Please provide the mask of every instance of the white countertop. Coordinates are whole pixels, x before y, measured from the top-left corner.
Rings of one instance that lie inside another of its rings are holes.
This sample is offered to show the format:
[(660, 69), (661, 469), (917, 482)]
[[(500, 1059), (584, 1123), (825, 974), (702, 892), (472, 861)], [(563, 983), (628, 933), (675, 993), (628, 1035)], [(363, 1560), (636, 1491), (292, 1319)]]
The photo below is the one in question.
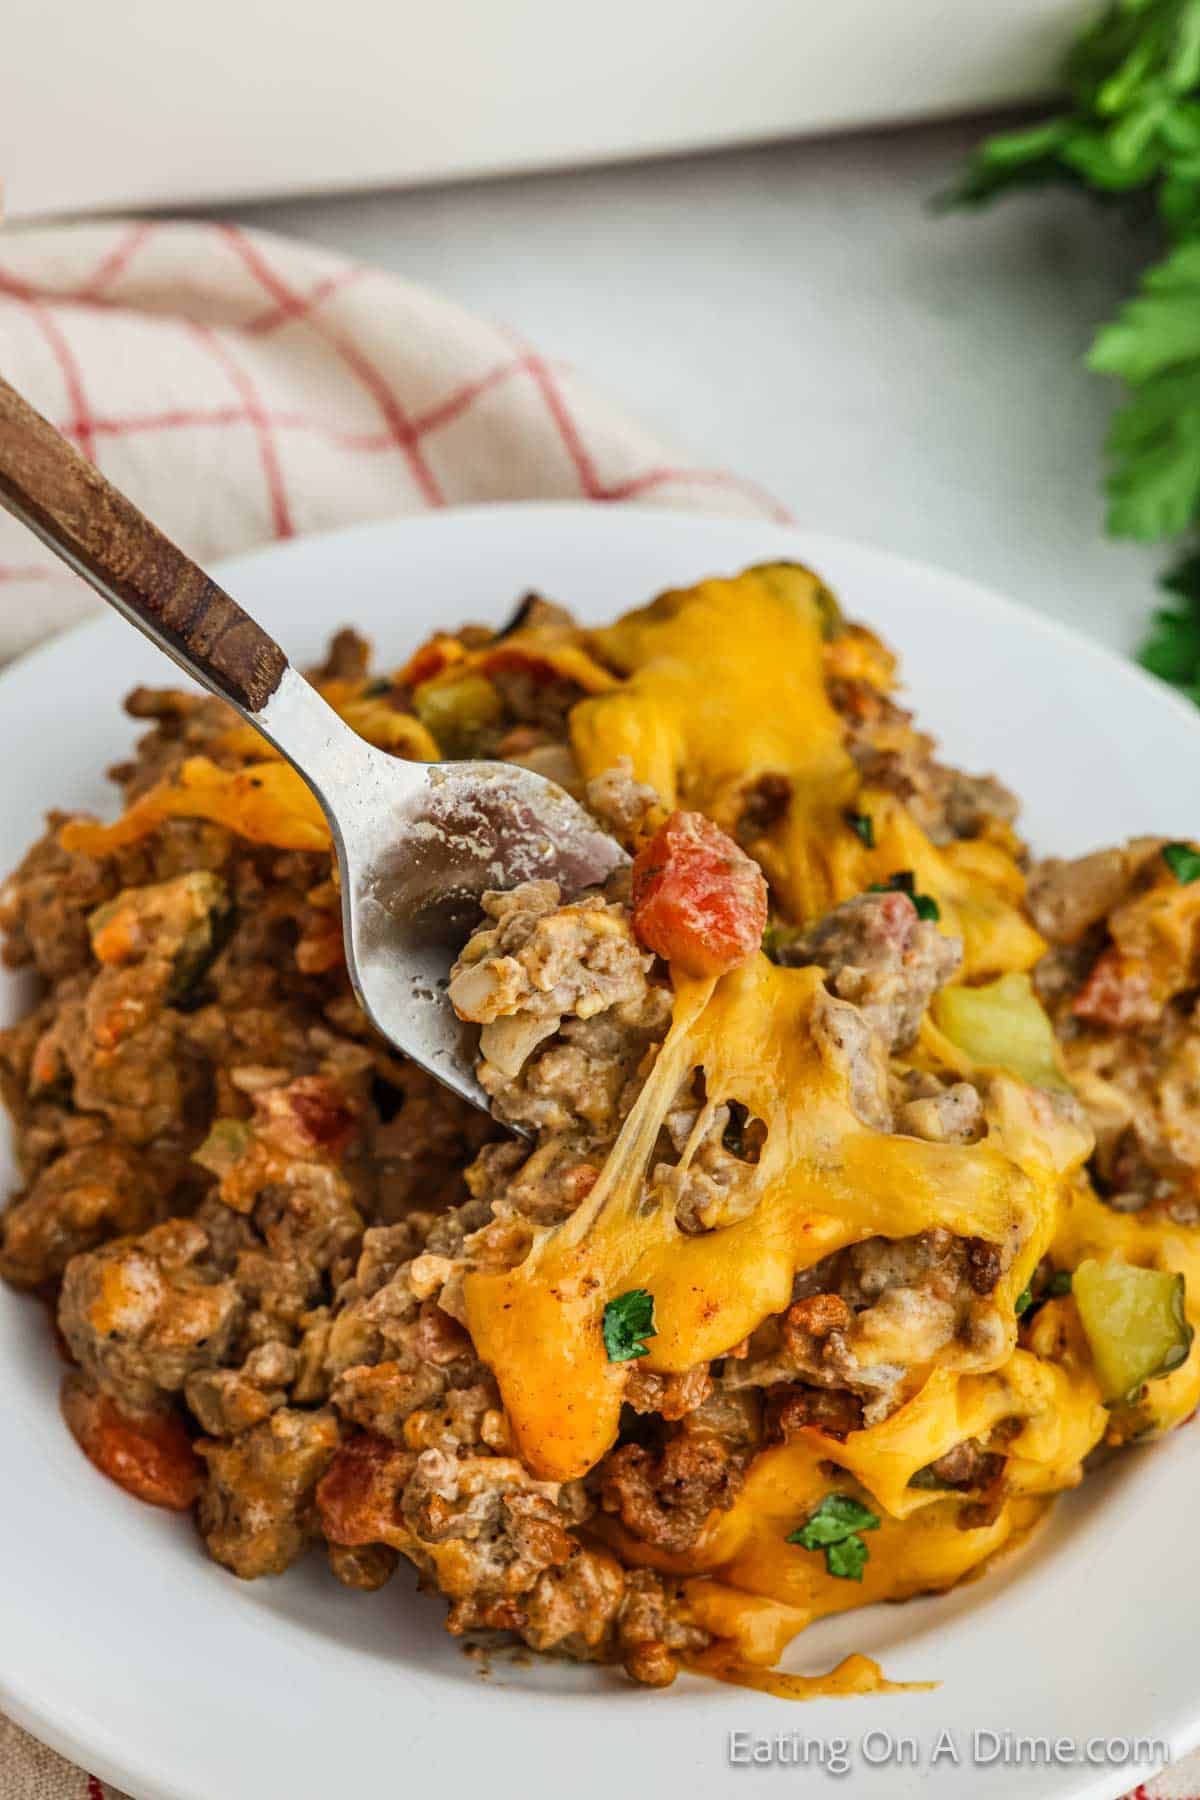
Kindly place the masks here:
[(1126, 650), (1135, 642), (1155, 598), (1153, 575), (1168, 559), (1163, 551), (1107, 540), (1102, 533), (1101, 444), (1116, 390), (1080, 367), (1091, 332), (1130, 291), (1147, 248), (1115, 219), (1067, 192), (1017, 197), (981, 214), (933, 216), (926, 206), (981, 128), (957, 124), (619, 168), (388, 194), (246, 206), (226, 216), (314, 240), (443, 290), (469, 306), (515, 325), (547, 354), (573, 363), (686, 450), (762, 482), (804, 523), (910, 554), (978, 578)]

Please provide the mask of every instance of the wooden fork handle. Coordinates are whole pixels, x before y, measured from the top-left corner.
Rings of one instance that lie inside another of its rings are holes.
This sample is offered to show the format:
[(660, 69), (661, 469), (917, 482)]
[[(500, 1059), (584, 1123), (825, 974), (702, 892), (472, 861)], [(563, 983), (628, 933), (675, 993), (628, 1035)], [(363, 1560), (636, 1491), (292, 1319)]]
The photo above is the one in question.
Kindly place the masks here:
[(0, 376), (0, 502), (131, 621), (194, 676), (251, 715), (260, 712), (279, 685), (288, 664), (282, 649), (240, 606), (152, 524)]

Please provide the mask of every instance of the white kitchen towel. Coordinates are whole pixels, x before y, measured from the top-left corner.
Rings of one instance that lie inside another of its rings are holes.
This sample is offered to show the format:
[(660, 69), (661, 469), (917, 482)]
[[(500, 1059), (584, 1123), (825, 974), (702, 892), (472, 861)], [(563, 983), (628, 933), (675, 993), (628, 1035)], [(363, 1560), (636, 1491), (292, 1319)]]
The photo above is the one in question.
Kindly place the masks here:
[[(507, 330), (419, 287), (306, 245), (214, 224), (144, 222), (5, 232), (0, 238), (0, 370), (186, 550), (204, 562), (274, 540), (370, 519), (471, 502), (558, 498), (648, 502), (780, 517), (776, 504), (730, 474), (689, 464), (618, 408)], [(99, 603), (19, 526), (0, 516), (0, 660), (94, 608)]]

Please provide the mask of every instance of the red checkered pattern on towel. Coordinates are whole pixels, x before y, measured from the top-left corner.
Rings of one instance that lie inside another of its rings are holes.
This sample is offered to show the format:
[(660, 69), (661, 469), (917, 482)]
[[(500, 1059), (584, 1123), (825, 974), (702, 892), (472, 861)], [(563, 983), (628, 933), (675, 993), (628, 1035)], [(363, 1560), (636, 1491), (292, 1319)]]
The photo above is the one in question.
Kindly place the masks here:
[[(693, 467), (578, 379), (505, 330), (413, 285), (301, 244), (218, 225), (137, 223), (6, 232), (0, 243), (0, 369), (192, 555), (210, 561), (272, 540), (452, 504), (534, 498), (646, 501), (771, 517), (785, 516), (770, 498), (722, 471)], [(0, 518), (0, 659), (97, 605), (83, 587), (12, 522)]]
[[(788, 516), (771, 498), (731, 475), (688, 464), (576, 377), (503, 330), (420, 288), (303, 245), (212, 224), (98, 224), (5, 234), (0, 241), (0, 370), (181, 545), (203, 562), (293, 535), (453, 504), (535, 498), (654, 502), (774, 518)], [(0, 514), (0, 661), (100, 604), (21, 529)], [(0, 1716), (0, 1792), (5, 1800), (126, 1800), (117, 1790), (80, 1771)], [(1136, 1790), (1133, 1800), (1199, 1800), (1199, 1757)]]

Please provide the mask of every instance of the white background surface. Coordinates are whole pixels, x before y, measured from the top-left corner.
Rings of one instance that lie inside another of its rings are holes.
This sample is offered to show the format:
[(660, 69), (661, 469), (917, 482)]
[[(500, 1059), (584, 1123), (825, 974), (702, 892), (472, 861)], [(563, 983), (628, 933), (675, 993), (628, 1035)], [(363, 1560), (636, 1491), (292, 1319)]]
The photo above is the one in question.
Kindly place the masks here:
[(695, 454), (763, 481), (805, 524), (914, 555), (979, 578), (1122, 649), (1132, 644), (1154, 599), (1152, 576), (1165, 554), (1103, 539), (1100, 449), (1115, 390), (1078, 363), (1094, 328), (1131, 289), (1148, 246), (1080, 197), (1050, 192), (1013, 199), (987, 213), (933, 217), (926, 208), (982, 125), (946, 125), (631, 167), (376, 196), (247, 207), (227, 215), (311, 238), (432, 285), (519, 328), (546, 352), (574, 363)]
[(758, 140), (804, 130), (952, 113), (1047, 91), (1063, 43), (1090, 0), (711, 0), (340, 0), (333, 8), (318, 0), (133, 0), (81, 6), (77, 0), (5, 0), (0, 115), (13, 213), (191, 202), (248, 195), (314, 191), (590, 161), (606, 156)]

